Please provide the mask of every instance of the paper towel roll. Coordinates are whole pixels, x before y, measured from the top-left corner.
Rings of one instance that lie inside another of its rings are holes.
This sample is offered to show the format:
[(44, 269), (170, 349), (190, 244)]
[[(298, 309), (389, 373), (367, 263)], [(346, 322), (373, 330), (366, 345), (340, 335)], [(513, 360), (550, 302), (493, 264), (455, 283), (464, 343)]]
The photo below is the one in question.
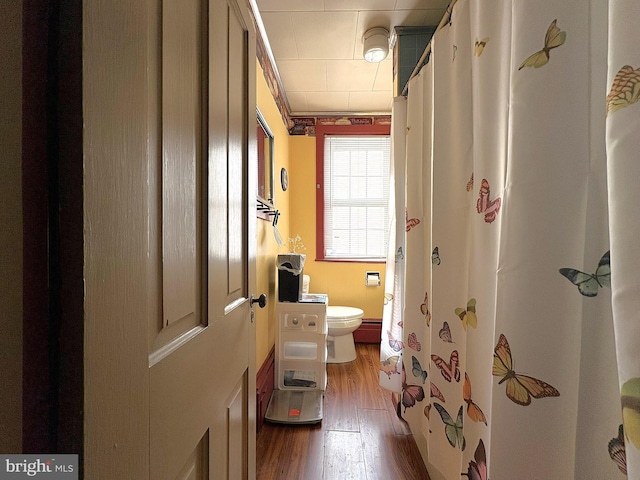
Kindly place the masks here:
[(275, 240), (279, 248), (283, 247), (283, 243), (281, 235), (276, 225), (273, 225), (273, 229)]

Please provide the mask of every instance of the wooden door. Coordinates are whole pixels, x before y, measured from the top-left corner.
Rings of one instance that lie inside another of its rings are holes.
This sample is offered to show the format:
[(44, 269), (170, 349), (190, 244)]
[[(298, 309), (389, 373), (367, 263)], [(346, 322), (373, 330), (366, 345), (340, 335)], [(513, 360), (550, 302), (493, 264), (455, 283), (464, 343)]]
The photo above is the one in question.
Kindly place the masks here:
[(255, 280), (255, 223), (255, 114), (255, 33), (244, 0), (182, 0), (86, 2), (84, 5), (85, 222), (86, 317), (85, 340), (85, 477), (107, 479), (242, 479), (255, 477), (255, 336), (250, 299)]

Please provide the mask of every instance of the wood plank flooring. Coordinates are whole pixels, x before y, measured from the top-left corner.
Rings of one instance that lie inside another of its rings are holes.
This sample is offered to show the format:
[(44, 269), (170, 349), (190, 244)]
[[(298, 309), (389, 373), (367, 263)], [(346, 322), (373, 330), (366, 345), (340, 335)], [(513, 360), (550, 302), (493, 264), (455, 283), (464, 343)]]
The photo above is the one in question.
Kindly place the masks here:
[(358, 358), (349, 364), (328, 364), (328, 385), (325, 392), (323, 421), (316, 425), (284, 425), (265, 423), (257, 437), (257, 480), (391, 480), (429, 480), (428, 474), (412, 435), (406, 423), (397, 417), (390, 393), (378, 385), (379, 357), (379, 346), (374, 344), (356, 344)]

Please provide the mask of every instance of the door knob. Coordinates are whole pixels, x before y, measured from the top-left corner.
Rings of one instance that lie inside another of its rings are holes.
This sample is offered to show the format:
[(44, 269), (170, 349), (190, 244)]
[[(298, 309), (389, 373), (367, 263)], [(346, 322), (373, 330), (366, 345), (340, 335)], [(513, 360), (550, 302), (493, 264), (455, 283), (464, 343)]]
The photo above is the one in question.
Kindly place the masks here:
[(258, 303), (259, 308), (263, 308), (266, 306), (267, 302), (267, 298), (266, 294), (262, 293), (258, 298), (254, 298), (252, 294), (251, 299), (252, 300), (250, 300), (252, 307), (254, 303)]

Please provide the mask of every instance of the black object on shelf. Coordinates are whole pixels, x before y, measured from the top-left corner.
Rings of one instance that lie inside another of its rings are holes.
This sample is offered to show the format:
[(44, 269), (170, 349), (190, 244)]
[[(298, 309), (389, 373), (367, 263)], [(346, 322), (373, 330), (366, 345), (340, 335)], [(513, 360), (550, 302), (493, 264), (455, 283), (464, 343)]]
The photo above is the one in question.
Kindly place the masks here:
[(283, 302), (299, 302), (302, 296), (304, 262), (306, 257), (304, 254), (295, 254), (279, 254), (277, 257), (278, 283), (278, 301)]

